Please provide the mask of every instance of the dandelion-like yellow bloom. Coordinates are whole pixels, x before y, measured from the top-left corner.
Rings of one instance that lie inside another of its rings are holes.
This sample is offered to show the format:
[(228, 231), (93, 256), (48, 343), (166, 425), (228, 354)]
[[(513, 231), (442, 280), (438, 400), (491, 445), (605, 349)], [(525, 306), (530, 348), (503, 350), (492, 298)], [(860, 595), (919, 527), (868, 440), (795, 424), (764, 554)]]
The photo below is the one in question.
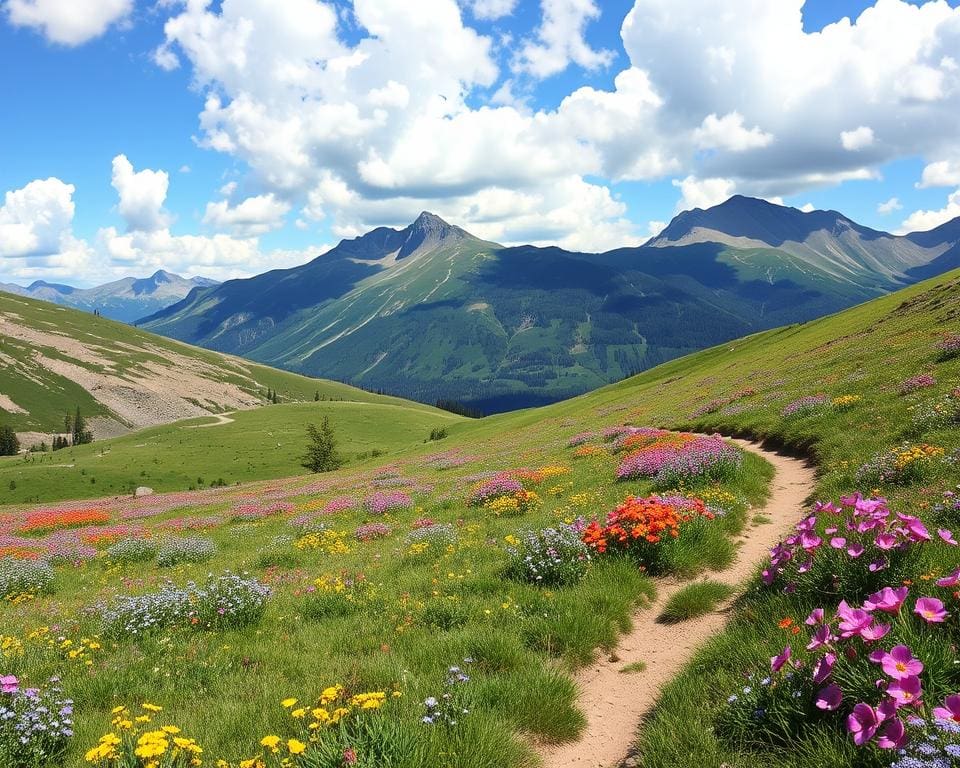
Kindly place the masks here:
[(288, 750), (291, 754), (296, 755), (302, 754), (306, 749), (306, 744), (296, 739), (288, 739), (287, 746)]

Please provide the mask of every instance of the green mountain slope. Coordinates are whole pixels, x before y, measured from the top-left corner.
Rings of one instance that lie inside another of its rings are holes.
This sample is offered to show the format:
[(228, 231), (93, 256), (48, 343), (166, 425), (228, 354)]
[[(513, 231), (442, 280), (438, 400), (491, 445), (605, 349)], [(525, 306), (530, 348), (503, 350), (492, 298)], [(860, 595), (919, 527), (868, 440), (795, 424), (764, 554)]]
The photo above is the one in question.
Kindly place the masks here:
[(193, 292), (186, 300), (143, 321), (144, 327), (169, 336), (301, 372), (333, 378), (429, 402), (441, 397), (462, 400), (491, 412), (545, 403), (589, 390), (668, 360), (748, 333), (828, 314), (917, 281), (934, 264), (948, 265), (955, 233), (948, 228), (914, 239), (866, 230), (833, 211), (808, 213), (747, 198), (734, 198), (718, 207), (684, 213), (647, 246), (593, 254), (527, 246), (506, 248), (478, 239), (426, 212), (405, 230), (380, 229), (342, 244), (307, 265)]
[(264, 404), (267, 389), (276, 391), (281, 402), (312, 401), (318, 393), (323, 399), (402, 405), (433, 413), (434, 409), (368, 393), (346, 385), (300, 376), (159, 337), (101, 317), (36, 300), (0, 293), (0, 421), (27, 435), (24, 441), (27, 446), (62, 428), (64, 414), (80, 406), (98, 437), (122, 434), (132, 430), (213, 413), (254, 408)]

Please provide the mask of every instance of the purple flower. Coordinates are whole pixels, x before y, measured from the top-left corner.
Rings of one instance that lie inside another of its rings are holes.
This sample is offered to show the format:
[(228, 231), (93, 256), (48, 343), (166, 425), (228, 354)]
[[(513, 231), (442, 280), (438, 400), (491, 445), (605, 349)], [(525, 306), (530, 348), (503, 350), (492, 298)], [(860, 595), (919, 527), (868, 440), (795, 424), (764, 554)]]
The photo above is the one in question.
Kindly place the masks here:
[(911, 649), (904, 645), (897, 645), (890, 652), (883, 655), (880, 662), (884, 673), (896, 680), (918, 675), (923, 671), (925, 665), (918, 659), (914, 658)]
[(960, 567), (947, 576), (937, 580), (936, 583), (939, 586), (949, 588), (960, 585)]
[(938, 529), (938, 534), (941, 539), (948, 544), (952, 546), (958, 546), (958, 543), (954, 537), (952, 532), (946, 529)]
[(779, 655), (771, 658), (771, 668), (772, 672), (778, 672), (787, 662), (790, 658), (792, 653), (791, 647), (787, 646)]
[(820, 709), (827, 711), (834, 711), (839, 708), (842, 701), (842, 692), (839, 686), (835, 684), (830, 684), (818, 692), (815, 701), (815, 705)]
[(17, 693), (19, 689), (19, 683), (18, 678), (12, 675), (9, 675), (0, 677), (0, 691), (4, 694), (10, 694)]
[(943, 623), (948, 615), (944, 607), (943, 602), (938, 599), (930, 597), (921, 597), (916, 603), (914, 611), (917, 615), (921, 616), (927, 623)]
[(922, 695), (921, 684), (919, 677), (912, 675), (903, 678), (895, 680), (887, 686), (886, 693), (891, 697), (898, 707), (911, 705), (916, 703)]
[(903, 722), (899, 718), (894, 718), (887, 721), (879, 732), (877, 739), (877, 746), (883, 749), (899, 749), (905, 745), (907, 741), (907, 736), (905, 727)]
[(871, 595), (863, 604), (863, 608), (868, 611), (879, 610), (888, 613), (895, 614), (899, 613), (900, 609), (908, 594), (908, 587), (902, 587), (895, 589), (889, 587), (885, 587), (878, 592)]
[(858, 703), (854, 708), (852, 713), (848, 716), (847, 723), (848, 732), (853, 736), (854, 742), (857, 746), (861, 746), (869, 742), (875, 734), (881, 722), (876, 711), (867, 703)]
[(814, 668), (813, 677), (814, 684), (822, 684), (831, 674), (835, 665), (837, 658), (834, 653), (828, 653), (819, 659)]
[(938, 707), (933, 710), (934, 717), (940, 720), (951, 721), (955, 723), (960, 723), (960, 694), (953, 694), (946, 697), (943, 707)]

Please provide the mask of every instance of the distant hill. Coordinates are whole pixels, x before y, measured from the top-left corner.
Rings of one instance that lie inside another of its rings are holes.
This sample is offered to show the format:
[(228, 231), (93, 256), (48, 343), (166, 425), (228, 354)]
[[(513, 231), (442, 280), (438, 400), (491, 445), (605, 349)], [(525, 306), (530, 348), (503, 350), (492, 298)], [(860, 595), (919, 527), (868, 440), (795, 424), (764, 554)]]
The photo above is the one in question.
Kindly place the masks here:
[(193, 288), (205, 288), (219, 285), (217, 281), (203, 277), (185, 278), (163, 270), (159, 270), (147, 278), (128, 277), (96, 287), (85, 289), (38, 280), (25, 287), (12, 284), (0, 284), (0, 291), (51, 302), (91, 312), (98, 310), (103, 316), (124, 322), (131, 322), (141, 317), (158, 311), (185, 298)]
[(736, 197), (712, 209), (683, 212), (657, 237), (642, 246), (594, 254), (528, 246), (508, 248), (480, 239), (426, 211), (406, 229), (379, 228), (341, 244), (306, 265), (194, 290), (184, 300), (142, 320), (143, 327), (168, 336), (300, 372), (332, 378), (428, 402), (449, 397), (492, 412), (545, 403), (578, 394), (696, 350), (763, 329), (819, 317), (916, 282), (932, 270), (948, 269), (957, 249), (959, 224), (903, 237), (868, 229), (833, 211), (806, 212), (750, 198)]
[(156, 336), (121, 323), (70, 308), (0, 292), (0, 424), (9, 424), (24, 436), (23, 445), (29, 445), (62, 430), (64, 415), (80, 406), (98, 439), (187, 418), (266, 406), (268, 389), (275, 392), (281, 403), (311, 402), (315, 399), (383, 404), (439, 414), (432, 408), (366, 392), (344, 384), (301, 376)]

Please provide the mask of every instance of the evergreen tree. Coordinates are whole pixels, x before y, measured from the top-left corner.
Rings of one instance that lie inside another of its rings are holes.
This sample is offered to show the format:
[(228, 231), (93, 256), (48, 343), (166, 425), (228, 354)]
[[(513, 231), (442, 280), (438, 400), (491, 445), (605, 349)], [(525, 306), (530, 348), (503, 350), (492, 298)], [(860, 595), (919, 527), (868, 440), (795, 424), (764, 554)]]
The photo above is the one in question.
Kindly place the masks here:
[(20, 444), (15, 432), (9, 425), (2, 425), (0, 428), (0, 455), (6, 456), (15, 455), (19, 452)]
[(278, 404), (279, 402), (279, 397), (275, 389), (273, 392), (272, 399), (272, 403), (274, 404)]
[(64, 432), (68, 434), (73, 434), (73, 417), (69, 412), (64, 415)]
[(74, 446), (90, 443), (93, 441), (93, 437), (92, 432), (87, 429), (85, 421), (81, 413), (79, 405), (78, 404), (73, 421), (72, 442)]
[(309, 441), (306, 454), (302, 460), (302, 466), (316, 473), (332, 471), (342, 466), (344, 462), (341, 456), (336, 452), (336, 440), (328, 419), (325, 415), (319, 427), (312, 423), (307, 425), (307, 433)]
[(320, 401), (320, 395), (319, 390), (315, 392), (314, 402), (315, 401), (316, 402)]

